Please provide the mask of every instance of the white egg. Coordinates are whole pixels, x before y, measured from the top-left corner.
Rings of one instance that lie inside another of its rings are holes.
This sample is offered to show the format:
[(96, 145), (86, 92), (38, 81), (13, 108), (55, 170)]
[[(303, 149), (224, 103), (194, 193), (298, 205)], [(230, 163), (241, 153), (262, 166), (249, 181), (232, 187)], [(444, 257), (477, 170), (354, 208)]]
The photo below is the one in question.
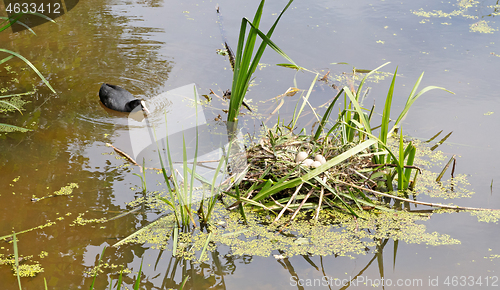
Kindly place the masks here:
[(306, 159), (304, 160), (303, 160), (301, 164), (307, 167), (309, 167), (315, 162), (311, 159)]
[(317, 167), (321, 166), (321, 162), (318, 161), (314, 161), (311, 165), (311, 167), (317, 168)]
[(315, 161), (317, 161), (321, 163), (321, 164), (325, 164), (326, 162), (326, 160), (324, 156), (318, 154), (318, 155), (315, 156)]
[(299, 152), (296, 156), (295, 160), (297, 164), (298, 163), (301, 162), (307, 158), (308, 154), (305, 152)]

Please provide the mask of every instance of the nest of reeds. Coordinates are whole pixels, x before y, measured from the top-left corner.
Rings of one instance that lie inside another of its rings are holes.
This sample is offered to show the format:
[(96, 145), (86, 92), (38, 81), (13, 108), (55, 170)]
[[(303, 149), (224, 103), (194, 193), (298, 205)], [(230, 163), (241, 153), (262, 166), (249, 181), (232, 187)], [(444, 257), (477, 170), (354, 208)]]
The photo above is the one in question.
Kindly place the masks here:
[[(356, 144), (337, 145), (334, 139), (330, 138), (312, 141), (310, 136), (301, 136), (290, 134), (282, 135), (269, 130), (266, 137), (262, 138), (259, 143), (247, 148), (247, 155), (249, 168), (244, 180), (238, 185), (241, 196), (250, 199), (261, 189), (302, 176), (315, 169), (307, 165), (301, 160), (297, 160), (298, 152), (305, 152), (308, 158), (314, 159), (319, 155), (328, 161), (354, 147)], [(262, 203), (263, 207), (268, 209), (294, 212), (294, 217), (300, 209), (316, 209), (317, 215), (320, 209), (326, 207), (340, 208), (357, 203), (353, 199), (341, 197), (347, 195), (357, 195), (360, 200), (367, 196), (347, 185), (351, 184), (366, 188), (375, 188), (377, 184), (361, 173), (365, 169), (371, 166), (371, 154), (357, 154), (351, 156), (346, 160), (326, 170), (315, 178), (310, 179), (295, 187), (285, 189), (268, 196)]]

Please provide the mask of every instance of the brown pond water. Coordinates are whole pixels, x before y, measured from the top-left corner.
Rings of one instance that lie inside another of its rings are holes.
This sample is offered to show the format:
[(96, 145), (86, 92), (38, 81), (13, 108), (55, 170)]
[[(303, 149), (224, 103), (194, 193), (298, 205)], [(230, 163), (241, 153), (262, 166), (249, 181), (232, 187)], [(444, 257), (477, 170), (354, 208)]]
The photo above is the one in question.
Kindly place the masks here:
[[(126, 203), (142, 196), (137, 169), (126, 166), (105, 143), (115, 144), (128, 130), (126, 118), (108, 113), (98, 102), (98, 90), (102, 82), (117, 84), (146, 100), (163, 92), (195, 82), (201, 94), (231, 88), (231, 74), (227, 60), (214, 52), (222, 46), (214, 1), (88, 1), (81, 1), (54, 24), (48, 23), (35, 27), (36, 36), (25, 31), (13, 34), (10, 30), (0, 33), (0, 48), (16, 51), (31, 61), (49, 81), (58, 94), (52, 94), (25, 64), (14, 59), (0, 65), (0, 88), (8, 88), (7, 94), (37, 89), (22, 113), (2, 114), (0, 122), (31, 128), (31, 132), (2, 134), (0, 138), (0, 237), (52, 222), (56, 224), (18, 235), (20, 254), (40, 263), (45, 271), (32, 278), (22, 278), (23, 289), (43, 289), (44, 277), (50, 289), (88, 289), (93, 280), (85, 272), (95, 265), (104, 246), (109, 246), (157, 218), (157, 213), (146, 209), (104, 224), (77, 225), (75, 221), (81, 213), (85, 219), (109, 218), (127, 210)], [(399, 112), (420, 72), (426, 71), (422, 84), (442, 86), (454, 92), (432, 91), (417, 101), (403, 124), (404, 131), (413, 137), (427, 139), (440, 131), (453, 133), (441, 150), (450, 155), (458, 154), (457, 172), (467, 174), (475, 195), (452, 203), (476, 207), (500, 208), (498, 154), (500, 114), (498, 79), (500, 72), (500, 26), (496, 1), (355, 1), (296, 1), (276, 29), (273, 39), (298, 65), (339, 76), (352, 68), (331, 63), (346, 62), (363, 69), (371, 69), (391, 60), (385, 71), (392, 72), (399, 66), (393, 112)], [(460, 245), (434, 246), (399, 243), (396, 258), (393, 251), (393, 241), (389, 241), (377, 261), (372, 254), (349, 257), (298, 256), (286, 259), (233, 255), (225, 246), (210, 254), (210, 261), (201, 265), (185, 261), (175, 263), (169, 251), (148, 250), (148, 244), (107, 249), (104, 261), (134, 269), (124, 280), (131, 286), (144, 258), (141, 289), (179, 288), (185, 270), (193, 277), (187, 287), (193, 289), (303, 289), (292, 276), (306, 283), (322, 277), (348, 279), (359, 275), (367, 279), (385, 278), (410, 283), (407, 288), (429, 288), (429, 280), (439, 282), (435, 289), (446, 289), (456, 278), (459, 284), (466, 277), (465, 288), (477, 289), (500, 284), (500, 232), (498, 223), (484, 223), (467, 213), (435, 215), (425, 223), (429, 232), (436, 231), (462, 241)], [(285, 92), (297, 76), (298, 88), (307, 89), (314, 75), (266, 65), (256, 73), (256, 85), (247, 96), (251, 105), (261, 112), (273, 112), (268, 103), (260, 103)], [(224, 14), (225, 33), (235, 49), (241, 17), (252, 17), (259, 1), (224, 1), (217, 1)], [(372, 88), (365, 102), (369, 107), (375, 101), (380, 113), (389, 83), (369, 83)], [(323, 105), (333, 97), (333, 91), (318, 83), (310, 100), (313, 106)], [(268, 28), (286, 1), (266, 3), (262, 26)], [(0, 269), (1, 289), (18, 289), (11, 267), (3, 265)], [(32, 198), (51, 194), (72, 183), (79, 184), (72, 194), (31, 202)], [(280, 112), (282, 117), (290, 116), (297, 101), (296, 97), (288, 99)], [(284, 63), (281, 58), (269, 50), (260, 62), (267, 64)], [(206, 110), (207, 119), (216, 117), (224, 105), (214, 100), (215, 110)], [(108, 288), (109, 276), (99, 275), (95, 289)], [(161, 189), (154, 181), (156, 174), (149, 174), (148, 190)], [(12, 244), (3, 241), (0, 254), (12, 254)], [(452, 15), (438, 13), (421, 16), (411, 12), (420, 10), (427, 12), (438, 10)], [(310, 114), (303, 117), (301, 125), (310, 131)], [(423, 286), (415, 286), (406, 280), (421, 279)], [(485, 25), (493, 29), (487, 33), (475, 31)], [(450, 201), (427, 197), (427, 201), (446, 202)], [(343, 289), (330, 282), (329, 289)], [(347, 288), (367, 287), (360, 283)], [(244, 129), (252, 133), (254, 124)], [(276, 116), (267, 121), (271, 124), (277, 120)]]

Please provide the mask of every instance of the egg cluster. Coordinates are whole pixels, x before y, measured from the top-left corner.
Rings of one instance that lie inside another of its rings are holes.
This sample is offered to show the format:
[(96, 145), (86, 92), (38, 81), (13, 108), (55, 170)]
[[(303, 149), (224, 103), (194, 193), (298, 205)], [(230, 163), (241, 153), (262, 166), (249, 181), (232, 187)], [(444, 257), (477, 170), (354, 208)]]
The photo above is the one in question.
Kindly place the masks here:
[(326, 163), (326, 160), (324, 156), (320, 155), (316, 155), (314, 160), (308, 158), (307, 159), (308, 155), (307, 153), (302, 151), (297, 154), (295, 159), (296, 163), (299, 163), (304, 166), (309, 167), (317, 168), (321, 165)]

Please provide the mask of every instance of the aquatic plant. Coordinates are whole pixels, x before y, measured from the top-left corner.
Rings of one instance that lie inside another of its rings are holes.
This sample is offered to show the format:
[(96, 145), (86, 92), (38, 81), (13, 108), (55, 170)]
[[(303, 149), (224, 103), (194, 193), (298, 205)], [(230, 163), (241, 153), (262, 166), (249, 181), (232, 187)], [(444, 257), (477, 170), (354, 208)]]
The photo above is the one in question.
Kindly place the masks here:
[[(161, 150), (158, 150), (159, 158), (164, 180), (166, 184), (169, 198), (158, 196), (159, 199), (167, 204), (173, 211), (175, 215), (177, 223), (177, 227), (185, 229), (191, 225), (196, 226), (195, 216), (197, 215), (199, 223), (204, 224), (208, 223), (222, 186), (223, 181), (218, 181), (219, 177), (227, 175), (228, 164), (231, 162), (230, 157), (238, 146), (236, 138), (228, 137), (229, 141), (227, 145), (221, 148), (221, 152), (225, 152), (218, 161), (216, 169), (213, 172), (212, 180), (208, 180), (196, 172), (197, 168), (199, 140), (198, 136), (198, 126), (195, 127), (195, 140), (193, 164), (190, 169), (187, 160), (187, 148), (184, 134), (182, 141), (182, 173), (177, 176), (172, 159), (169, 141), (168, 132), (165, 139), (166, 143), (166, 157), (171, 174), (167, 174), (167, 170), (164, 162), (164, 158), (160, 155)], [(195, 86), (194, 91), (195, 114), (196, 118), (195, 124), (198, 124), (198, 97)], [(195, 179), (202, 183), (201, 187), (195, 188), (194, 183)], [(165, 117), (167, 124), (167, 115)]]
[[(19, 22), (17, 20), (25, 14), (32, 14), (46, 19), (54, 23), (56, 22), (44, 15), (39, 13), (29, 13), (21, 13), (13, 14), (11, 18), (5, 17), (0, 17), (0, 19), (4, 19), (0, 23), (0, 32), (4, 31), (16, 22), (21, 25), (27, 27), (29, 31), (36, 35), (33, 30), (32, 30), (23, 23)], [(4, 63), (15, 57), (19, 58), (29, 65), (32, 70), (37, 74), (48, 88), (54, 93), (56, 93), (49, 83), (30, 61), (25, 58), (21, 55), (15, 52), (6, 49), (0, 48), (0, 52), (5, 52), (11, 55), (0, 60), (0, 64)], [(0, 100), (0, 104), (4, 105), (3, 111), (9, 111), (16, 110), (22, 113), (20, 107), (16, 106), (16, 102), (11, 100), (15, 97), (19, 97), (27, 94), (25, 93), (19, 93), (17, 94), (13, 94), (0, 96), (0, 99), (7, 99), (5, 100)], [(0, 130), (6, 132), (18, 131), (23, 132), (29, 131), (29, 129), (23, 128), (17, 126), (6, 124), (0, 123)]]
[[(290, 0), (267, 33), (265, 35), (259, 28), (259, 27), (265, 0), (261, 0), (260, 4), (251, 23), (247, 18), (242, 18), (236, 55), (234, 59), (234, 68), (230, 102), (227, 122), (237, 122), (237, 117), (250, 83), (252, 76), (256, 69), (260, 59), (262, 56), (266, 47), (269, 46), (292, 64), (285, 65), (296, 69), (300, 68), (270, 39), (281, 17), (294, 0)], [(252, 57), (255, 48), (257, 35), (261, 38), (262, 42), (254, 56)], [(246, 35), (247, 24), (250, 26), (248, 34)], [(245, 36), (248, 40), (245, 41)]]
[[(444, 88), (435, 86), (428, 86), (424, 88), (417, 93), (418, 88), (423, 77), (424, 73), (420, 75), (412, 89), (404, 107), (389, 131), (391, 108), (397, 71), (394, 74), (386, 98), (380, 126), (376, 127), (372, 126), (370, 122), (374, 107), (370, 110), (368, 114), (363, 111), (359, 102), (363, 85), (367, 78), (388, 63), (386, 63), (371, 71), (365, 75), (354, 95), (351, 90), (344, 88), (343, 91), (350, 101), (348, 107), (344, 109), (342, 118), (339, 118), (337, 122), (341, 124), (343, 140), (351, 143), (356, 135), (361, 140), (368, 138), (377, 139), (378, 148), (373, 150), (372, 163), (380, 165), (379, 169), (386, 169), (390, 166), (395, 168), (386, 175), (386, 185), (389, 191), (393, 191), (392, 182), (397, 176), (398, 186), (398, 190), (403, 190), (408, 189), (410, 183), (409, 180), (415, 154), (415, 148), (411, 142), (404, 149), (402, 131), (400, 127), (400, 122), (404, 119), (410, 108), (417, 99), (427, 92), (434, 89), (439, 89), (453, 94), (453, 92), (449, 91)], [(390, 136), (400, 128), (400, 145), (398, 155), (389, 150), (387, 141)], [(372, 134), (372, 129), (380, 127), (379, 137), (377, 138)]]
[[(343, 208), (356, 215), (354, 208), (376, 208), (380, 210), (390, 210), (388, 204), (379, 199), (380, 196), (399, 198), (393, 191), (393, 182), (397, 180), (397, 190), (402, 191), (413, 188), (419, 168), (413, 165), (417, 148), (410, 142), (404, 142), (400, 124), (414, 102), (427, 91), (434, 89), (448, 90), (439, 87), (429, 86), (417, 92), (423, 73), (419, 77), (412, 90), (402, 111), (391, 128), (390, 114), (397, 70), (394, 74), (388, 91), (382, 116), (381, 125), (377, 126), (372, 125), (373, 106), (370, 110), (363, 109), (360, 103), (362, 88), (366, 79), (388, 63), (368, 72), (355, 90), (344, 86), (334, 98), (321, 119), (315, 132), (310, 136), (301, 133), (297, 135), (293, 131), (318, 76), (316, 75), (300, 108), (294, 115), (290, 126), (282, 126), (278, 124), (272, 128), (266, 128), (266, 136), (251, 148), (248, 153), (250, 168), (245, 180), (228, 194), (237, 200), (236, 205), (244, 204), (261, 208), (276, 213), (275, 222), (287, 211), (293, 212), (292, 220), (301, 209), (315, 209), (314, 219), (317, 219), (321, 208)], [(295, 159), (303, 151), (307, 156), (326, 158), (326, 162), (312, 166), (304, 161)], [(344, 106), (334, 122), (329, 121), (331, 113), (340, 96), (344, 96)], [(398, 129), (400, 134), (397, 138), (396, 153), (389, 143), (391, 137)], [(372, 131), (380, 127), (379, 137), (375, 136)], [(410, 178), (413, 171), (417, 172), (411, 183)], [(375, 194), (374, 198), (366, 194)]]

